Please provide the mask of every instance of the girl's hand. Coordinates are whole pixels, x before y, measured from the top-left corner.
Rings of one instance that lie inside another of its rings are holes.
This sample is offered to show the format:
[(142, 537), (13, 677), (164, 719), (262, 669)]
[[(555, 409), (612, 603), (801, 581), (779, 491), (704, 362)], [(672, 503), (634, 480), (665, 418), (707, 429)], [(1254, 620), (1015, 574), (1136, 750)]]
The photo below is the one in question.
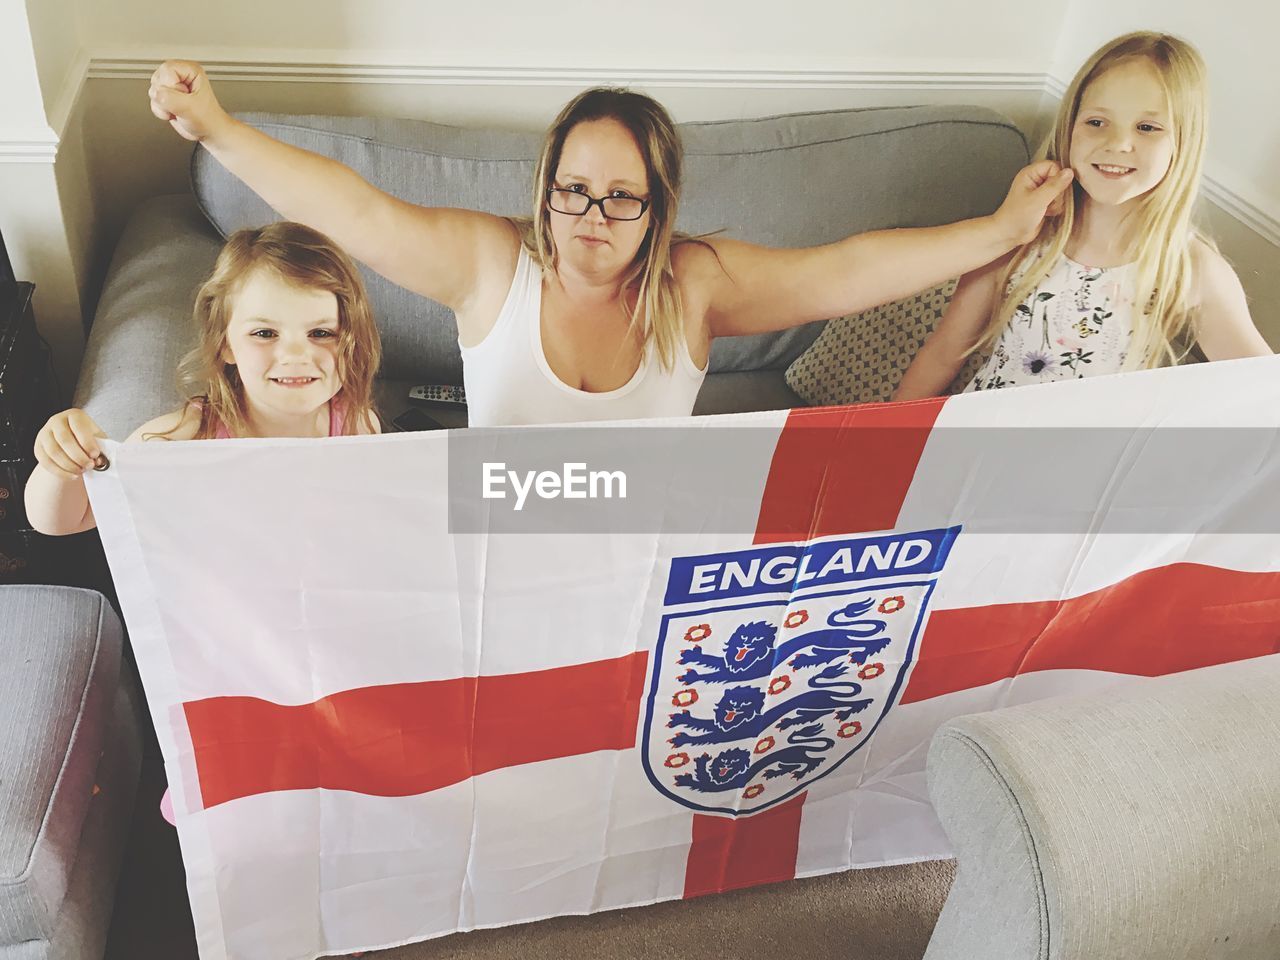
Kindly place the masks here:
[(153, 73), (149, 93), (151, 110), (156, 117), (167, 121), (183, 138), (194, 141), (202, 141), (212, 136), (230, 117), (216, 99), (204, 68), (198, 63), (176, 60), (167, 60)]
[(40, 465), (61, 479), (72, 480), (79, 478), (96, 464), (103, 455), (98, 440), (107, 436), (84, 411), (73, 408), (54, 415), (40, 430), (35, 440), (35, 456)]
[(994, 216), (1012, 247), (1027, 243), (1036, 238), (1045, 217), (1060, 214), (1062, 207), (1061, 197), (1073, 179), (1073, 171), (1069, 168), (1061, 168), (1055, 161), (1045, 160), (1024, 167), (1015, 177), (1005, 200)]

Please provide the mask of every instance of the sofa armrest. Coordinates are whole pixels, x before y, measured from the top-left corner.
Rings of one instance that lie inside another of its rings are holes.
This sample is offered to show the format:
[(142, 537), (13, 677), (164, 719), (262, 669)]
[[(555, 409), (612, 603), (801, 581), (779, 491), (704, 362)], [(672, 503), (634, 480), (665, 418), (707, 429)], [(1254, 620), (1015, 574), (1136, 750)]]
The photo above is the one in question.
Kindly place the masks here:
[(1145, 960), (1194, 960), (1272, 956), (1280, 936), (1280, 654), (1120, 686), (1097, 696), (1059, 698), (957, 719), (940, 728), (931, 745), (928, 762), (930, 796), (958, 855), (957, 877), (926, 954), (926, 960), (1072, 960), (1085, 957)]
[(176, 373), (179, 360), (194, 344), (192, 309), (197, 289), (211, 271), (222, 242), (188, 194), (155, 197), (141, 204), (123, 231), (106, 278), (90, 334), (73, 403), (85, 409), (112, 438), (122, 440), (144, 421), (177, 407), (181, 401)]

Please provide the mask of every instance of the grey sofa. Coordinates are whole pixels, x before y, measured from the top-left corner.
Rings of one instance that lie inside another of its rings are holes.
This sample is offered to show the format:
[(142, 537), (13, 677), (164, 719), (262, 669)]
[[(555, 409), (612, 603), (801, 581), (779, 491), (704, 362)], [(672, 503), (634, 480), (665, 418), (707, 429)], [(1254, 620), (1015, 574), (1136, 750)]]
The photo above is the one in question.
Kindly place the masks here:
[(1048, 700), (958, 719), (937, 731), (927, 762), (931, 797), (958, 855), (957, 876), (926, 953), (926, 960), (1083, 960), (1275, 960), (1280, 951), (1280, 663), (1279, 654), (1123, 686), (1099, 695)]
[(135, 684), (122, 660), (122, 628), (115, 614), (99, 592), (65, 587), (0, 585), (0, 728), (4, 736), (0, 759), (0, 960), (73, 960), (102, 957), (112, 912), (113, 895), (129, 831), (141, 758), (141, 714)]

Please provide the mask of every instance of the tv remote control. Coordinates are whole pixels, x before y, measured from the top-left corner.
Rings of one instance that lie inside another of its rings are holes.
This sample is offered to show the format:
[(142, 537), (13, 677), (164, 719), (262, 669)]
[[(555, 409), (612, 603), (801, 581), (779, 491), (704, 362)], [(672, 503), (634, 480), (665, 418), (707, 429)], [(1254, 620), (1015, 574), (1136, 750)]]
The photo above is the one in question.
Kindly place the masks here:
[(466, 401), (465, 392), (461, 386), (447, 385), (423, 385), (412, 387), (409, 392), (409, 400), (426, 403), (443, 403), (465, 405)]

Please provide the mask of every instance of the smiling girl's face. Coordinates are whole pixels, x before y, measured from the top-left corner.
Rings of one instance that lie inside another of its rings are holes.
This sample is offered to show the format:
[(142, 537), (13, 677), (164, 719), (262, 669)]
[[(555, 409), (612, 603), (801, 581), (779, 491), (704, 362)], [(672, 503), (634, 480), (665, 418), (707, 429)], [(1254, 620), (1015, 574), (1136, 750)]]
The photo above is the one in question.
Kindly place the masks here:
[(236, 365), (249, 409), (280, 416), (298, 416), (316, 411), (337, 393), (342, 385), (337, 371), (339, 316), (337, 299), (332, 292), (301, 287), (285, 281), (270, 269), (256, 269), (244, 280), (234, 295), (222, 360)]
[(1174, 151), (1174, 131), (1167, 97), (1154, 68), (1144, 59), (1125, 60), (1094, 79), (1084, 90), (1071, 135), (1070, 162), (1077, 180), (1093, 202), (1118, 206), (1136, 200), (1158, 186), (1170, 168)]

